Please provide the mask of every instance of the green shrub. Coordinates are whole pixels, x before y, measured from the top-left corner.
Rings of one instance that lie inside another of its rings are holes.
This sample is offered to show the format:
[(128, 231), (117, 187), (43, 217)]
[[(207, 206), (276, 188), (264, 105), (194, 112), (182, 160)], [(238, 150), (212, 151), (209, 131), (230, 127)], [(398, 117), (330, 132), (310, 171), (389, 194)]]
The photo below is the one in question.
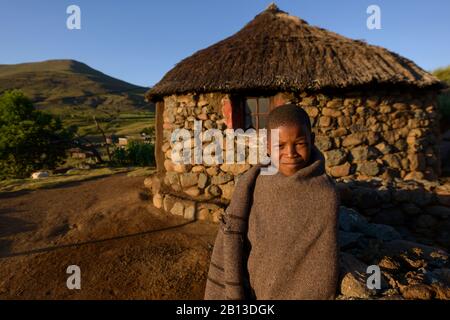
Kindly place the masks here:
[(21, 178), (28, 177), (32, 171), (44, 169), (52, 169), (58, 164), (64, 160), (66, 156), (66, 151), (70, 146), (70, 141), (73, 136), (73, 128), (65, 129), (60, 119), (53, 116), (36, 110), (30, 100), (20, 91), (15, 90), (7, 92), (0, 96), (0, 179), (11, 178)]
[(113, 152), (112, 157), (112, 161), (114, 165), (123, 166), (131, 165), (132, 166), (155, 166), (154, 149), (154, 144), (146, 143), (138, 141), (132, 141), (124, 148), (116, 148)]
[(443, 117), (444, 118), (450, 120), (450, 93), (445, 93), (438, 96), (438, 103), (439, 109)]

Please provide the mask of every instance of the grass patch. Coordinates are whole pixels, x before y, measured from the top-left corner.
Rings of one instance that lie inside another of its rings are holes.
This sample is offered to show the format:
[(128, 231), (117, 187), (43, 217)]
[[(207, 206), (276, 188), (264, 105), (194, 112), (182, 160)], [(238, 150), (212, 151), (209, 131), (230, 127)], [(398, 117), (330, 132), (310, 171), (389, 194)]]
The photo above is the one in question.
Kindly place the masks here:
[(149, 175), (156, 169), (152, 168), (138, 168), (134, 167), (130, 168), (111, 168), (102, 168), (85, 170), (79, 169), (73, 169), (68, 172), (69, 173), (52, 175), (47, 178), (39, 179), (34, 180), (30, 178), (24, 179), (9, 179), (0, 181), (0, 193), (15, 192), (25, 190), (33, 190), (57, 187), (69, 183), (73, 182), (86, 181), (91, 179), (98, 178), (120, 173), (128, 173), (127, 176), (132, 177), (137, 177)]
[(148, 167), (150, 168), (142, 168), (131, 171), (126, 175), (129, 177), (145, 177), (150, 175), (156, 172), (156, 168), (152, 167)]

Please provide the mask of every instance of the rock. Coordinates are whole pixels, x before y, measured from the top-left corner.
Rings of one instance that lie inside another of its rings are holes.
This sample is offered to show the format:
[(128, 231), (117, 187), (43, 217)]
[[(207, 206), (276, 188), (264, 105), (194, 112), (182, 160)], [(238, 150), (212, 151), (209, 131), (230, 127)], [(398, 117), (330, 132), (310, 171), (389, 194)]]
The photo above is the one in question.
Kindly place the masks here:
[(433, 288), (429, 286), (424, 284), (417, 284), (413, 285), (410, 285), (405, 287), (401, 289), (402, 296), (406, 299), (419, 300), (429, 300), (433, 298), (434, 297), (434, 293)]
[(430, 206), (425, 208), (425, 211), (429, 214), (435, 217), (441, 218), (442, 219), (446, 219), (450, 217), (450, 208), (448, 208), (444, 206), (440, 206), (436, 205), (437, 206)]
[(144, 185), (147, 189), (152, 190), (152, 187), (153, 177), (148, 177), (144, 179)]
[(345, 136), (348, 132), (348, 130), (346, 128), (340, 127), (338, 128), (337, 129), (330, 132), (330, 136), (334, 138)]
[(175, 172), (166, 172), (165, 176), (164, 177), (164, 183), (168, 185), (174, 184), (178, 184), (179, 182), (179, 174)]
[(205, 189), (205, 193), (209, 196), (216, 197), (221, 195), (221, 189), (216, 185), (210, 185)]
[(363, 161), (370, 160), (376, 158), (377, 154), (374, 148), (373, 147), (365, 146), (358, 146), (360, 147), (353, 148), (351, 151), (351, 155), (354, 161)]
[(385, 155), (392, 153), (393, 149), (393, 147), (385, 142), (378, 143), (380, 144), (375, 145), (375, 148), (380, 152)]
[(245, 172), (251, 168), (250, 164), (224, 164), (220, 166), (220, 168), (221, 170), (227, 173), (229, 173), (236, 176)]
[(415, 223), (416, 228), (429, 229), (433, 228), (436, 224), (437, 223), (436, 219), (429, 215), (420, 215), (420, 216), (416, 218)]
[(365, 140), (364, 135), (361, 133), (353, 133), (355, 134), (351, 134), (345, 137), (342, 143), (343, 146), (346, 147), (353, 147), (362, 144)]
[(374, 176), (378, 175), (380, 171), (379, 164), (375, 161), (367, 161), (369, 162), (364, 162), (360, 164), (358, 164), (357, 169), (360, 173), (369, 176)]
[(323, 152), (326, 151), (330, 150), (332, 148), (333, 144), (331, 139), (325, 136), (316, 136), (315, 140), (315, 144), (317, 148)]
[(219, 186), (222, 192), (222, 196), (224, 199), (231, 200), (234, 189), (234, 185), (235, 186), (233, 181), (230, 182), (226, 184), (222, 185)]
[(195, 166), (190, 170), (194, 173), (200, 173), (204, 171), (205, 169), (205, 167), (200, 165), (196, 166)]
[(399, 256), (403, 254), (407, 254), (411, 252), (419, 256), (427, 261), (429, 265), (434, 266), (440, 268), (446, 264), (448, 260), (448, 254), (444, 250), (437, 248), (413, 242), (404, 240), (395, 240), (384, 243), (382, 250), (385, 255), (393, 256), (395, 255)]
[(34, 179), (41, 179), (49, 177), (49, 173), (46, 171), (40, 171), (32, 173), (31, 178)]
[(169, 159), (166, 159), (164, 162), (164, 167), (167, 172), (175, 171), (174, 170), (174, 166), (173, 162)]
[(388, 154), (384, 156), (383, 159), (390, 168), (401, 169), (402, 169), (401, 159), (399, 155), (395, 154)]
[(441, 300), (450, 300), (450, 287), (447, 285), (443, 285), (439, 283), (433, 283), (431, 286), (433, 289), (435, 293), (435, 298)]
[(161, 209), (163, 205), (163, 196), (162, 198), (161, 194), (155, 194), (153, 197), (153, 204), (156, 208)]
[(335, 118), (340, 116), (343, 113), (340, 111), (332, 108), (328, 108), (324, 107), (326, 108), (322, 108), (322, 112), (323, 116), (331, 117)]
[(309, 116), (310, 118), (314, 118), (317, 117), (317, 116), (319, 112), (318, 108), (313, 106), (303, 106), (303, 108)]
[(211, 183), (214, 185), (219, 185), (224, 184), (232, 180), (233, 180), (233, 176), (227, 173), (221, 173), (217, 175), (212, 177), (211, 179)]
[(214, 176), (218, 174), (219, 172), (219, 168), (215, 166), (213, 167), (208, 167), (206, 170), (207, 174), (210, 176)]
[(436, 278), (441, 282), (449, 286), (450, 286), (450, 269), (448, 268), (439, 268), (441, 269), (436, 269), (432, 272), (432, 276)]
[(334, 177), (341, 177), (348, 176), (350, 173), (351, 167), (350, 163), (347, 162), (343, 164), (338, 166), (334, 166), (330, 168), (329, 169), (329, 173)]
[(391, 111), (391, 107), (388, 105), (380, 105), (379, 110), (380, 113), (390, 113)]
[(408, 157), (409, 162), (411, 171), (424, 171), (426, 166), (426, 160), (424, 155), (420, 153), (416, 154), (409, 154)]
[(357, 207), (362, 209), (373, 208), (377, 208), (381, 205), (383, 200), (385, 200), (381, 198), (382, 193), (378, 192), (372, 188), (364, 187), (358, 187), (353, 189), (353, 202)]
[(333, 108), (337, 109), (341, 107), (343, 104), (343, 100), (339, 98), (335, 98), (331, 100), (330, 100), (326, 103), (326, 107), (329, 108)]
[(385, 269), (391, 271), (395, 271), (399, 270), (401, 266), (399, 262), (388, 256), (384, 256), (379, 262), (378, 264), (380, 268)]
[(339, 245), (341, 249), (344, 249), (353, 245), (357, 244), (359, 240), (363, 237), (363, 233), (355, 233), (351, 232), (339, 231), (338, 239)]
[(176, 201), (176, 199), (169, 195), (166, 195), (163, 200), (163, 207), (166, 212), (170, 212)]
[(192, 166), (191, 165), (181, 164), (173, 164), (173, 170), (171, 170), (178, 173), (182, 173), (189, 172)]
[(180, 202), (176, 202), (173, 206), (169, 213), (171, 213), (175, 215), (183, 216), (184, 214), (184, 205)]
[(345, 253), (341, 253), (340, 260), (341, 273), (340, 278), (342, 279), (340, 285), (341, 293), (347, 297), (364, 298), (366, 299), (376, 294), (376, 290), (368, 288), (366, 283), (368, 274), (366, 273), (367, 269), (367, 265), (363, 263), (350, 254)]
[(392, 227), (387, 225), (377, 224), (370, 223), (372, 224), (368, 224), (361, 230), (365, 235), (384, 241), (388, 241), (400, 239), (402, 238), (400, 234)]
[(202, 173), (200, 173), (198, 177), (198, 187), (202, 189), (204, 189), (206, 187), (208, 179), (208, 176), (206, 174)]
[(326, 160), (326, 165), (331, 167), (335, 166), (340, 165), (345, 162), (347, 157), (347, 153), (344, 151), (340, 149), (335, 149), (324, 153)]
[(339, 228), (346, 232), (358, 231), (362, 230), (366, 227), (368, 223), (366, 218), (361, 215), (356, 211), (350, 208), (345, 207), (340, 205), (339, 212)]
[(446, 220), (448, 221), (441, 222), (438, 226), (436, 232), (436, 236), (435, 240), (440, 244), (444, 246), (448, 249), (450, 249), (450, 221)]
[(385, 209), (380, 212), (376, 216), (373, 220), (373, 222), (380, 224), (384, 224), (388, 225), (399, 226), (404, 225), (405, 221), (403, 213), (400, 209), (393, 208), (391, 209)]
[(419, 215), (422, 211), (418, 206), (412, 203), (403, 203), (401, 206), (402, 209), (404, 213), (411, 216), (415, 216)]
[(319, 118), (319, 126), (324, 127), (328, 127), (330, 126), (332, 122), (332, 118), (327, 116), (323, 116)]
[(189, 188), (185, 190), (184, 189), (184, 193), (185, 193), (190, 196), (193, 197), (197, 197), (200, 193), (200, 189), (196, 186), (194, 186)]
[(190, 220), (195, 220), (195, 205), (193, 202), (192, 204), (185, 207), (184, 212), (184, 218)]
[(182, 187), (184, 188), (194, 186), (198, 184), (198, 179), (199, 175), (196, 173), (183, 173), (180, 177), (180, 182)]
[(169, 149), (170, 151), (170, 144), (169, 142), (165, 142), (161, 148), (162, 152), (166, 153)]

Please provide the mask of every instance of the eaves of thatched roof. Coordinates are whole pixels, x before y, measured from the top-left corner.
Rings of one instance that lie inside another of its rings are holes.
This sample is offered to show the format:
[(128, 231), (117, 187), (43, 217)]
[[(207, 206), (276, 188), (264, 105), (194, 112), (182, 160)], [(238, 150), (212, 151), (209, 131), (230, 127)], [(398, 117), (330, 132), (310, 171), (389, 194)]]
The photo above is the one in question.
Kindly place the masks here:
[(319, 90), (327, 88), (344, 88), (362, 86), (370, 84), (404, 85), (422, 88), (442, 85), (439, 80), (409, 60), (382, 47), (367, 44), (363, 41), (350, 39), (325, 29), (309, 25), (306, 21), (286, 13), (271, 5), (235, 34), (205, 49), (199, 51), (181, 61), (171, 70), (152, 88), (146, 94), (147, 100), (156, 100), (165, 95), (193, 92), (229, 92), (251, 90), (266, 91), (290, 91)]

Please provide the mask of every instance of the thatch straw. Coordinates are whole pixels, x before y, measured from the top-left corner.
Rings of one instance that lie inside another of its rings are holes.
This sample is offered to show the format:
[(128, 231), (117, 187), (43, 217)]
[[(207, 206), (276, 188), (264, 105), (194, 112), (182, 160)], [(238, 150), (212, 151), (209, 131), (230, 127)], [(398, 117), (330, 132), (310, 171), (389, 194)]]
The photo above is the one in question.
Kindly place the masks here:
[(343, 88), (373, 84), (404, 85), (418, 87), (440, 86), (439, 80), (409, 60), (379, 46), (369, 45), (363, 41), (353, 40), (321, 28), (312, 26), (302, 19), (292, 16), (278, 9), (275, 5), (271, 5), (235, 34), (205, 49), (199, 51), (180, 62), (171, 70), (145, 96), (150, 100), (157, 100), (163, 96), (176, 93), (221, 91), (228, 92), (248, 90), (269, 91), (290, 91), (319, 90), (327, 88)]

